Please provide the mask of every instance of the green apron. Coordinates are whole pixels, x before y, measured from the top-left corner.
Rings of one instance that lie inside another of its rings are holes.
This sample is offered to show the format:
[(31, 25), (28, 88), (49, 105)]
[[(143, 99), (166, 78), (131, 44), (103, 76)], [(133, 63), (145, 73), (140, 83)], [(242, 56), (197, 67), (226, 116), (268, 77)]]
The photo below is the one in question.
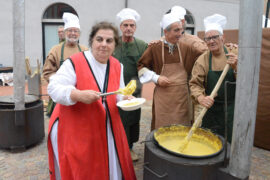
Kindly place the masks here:
[[(49, 98), (48, 106), (47, 107), (47, 111), (46, 115), (49, 117), (50, 117), (53, 111), (56, 104), (57, 103), (53, 102), (51, 98)], [(62, 45), (61, 49), (61, 53), (60, 66), (62, 65), (64, 61), (64, 56), (63, 58), (64, 54), (64, 51), (65, 41)], [(81, 49), (79, 45), (78, 44), (78, 48), (81, 53)]]
[[(225, 107), (224, 108), (225, 102), (224, 100), (225, 96), (224, 91), (225, 81), (235, 82), (236, 81), (233, 70), (230, 66), (230, 68), (222, 83), (218, 92), (218, 95), (213, 99), (215, 100), (213, 105), (207, 112), (203, 119), (202, 126), (202, 127), (210, 129), (212, 132), (220, 135), (224, 137), (225, 131), (225, 115), (224, 111)], [(227, 129), (228, 141), (231, 142), (232, 134), (233, 123), (234, 111), (235, 89), (235, 85), (230, 85), (230, 83), (227, 87), (227, 92), (228, 110)], [(212, 71), (212, 54), (210, 51), (209, 60), (209, 71), (207, 75), (207, 79), (206, 92), (207, 95), (210, 95), (216, 84), (222, 72), (223, 71)], [(229, 53), (228, 52), (226, 48), (224, 47), (225, 54)]]
[[(130, 80), (135, 79), (137, 83), (137, 87), (134, 93), (133, 92), (133, 96), (137, 97), (141, 97), (141, 94), (142, 86), (138, 78), (137, 63), (141, 56), (144, 51), (141, 52), (137, 41), (135, 37), (134, 38), (135, 49), (133, 46), (132, 50), (128, 49), (131, 48), (131, 43), (123, 43), (121, 40), (120, 45), (121, 45), (120, 49), (116, 50), (114, 54), (115, 57), (123, 64), (124, 68), (124, 80), (126, 86), (128, 84)], [(132, 148), (133, 143), (138, 141), (139, 137), (139, 124), (141, 113), (141, 109), (136, 110), (132, 111), (124, 111), (119, 108), (119, 111), (123, 125), (124, 126), (130, 148)]]

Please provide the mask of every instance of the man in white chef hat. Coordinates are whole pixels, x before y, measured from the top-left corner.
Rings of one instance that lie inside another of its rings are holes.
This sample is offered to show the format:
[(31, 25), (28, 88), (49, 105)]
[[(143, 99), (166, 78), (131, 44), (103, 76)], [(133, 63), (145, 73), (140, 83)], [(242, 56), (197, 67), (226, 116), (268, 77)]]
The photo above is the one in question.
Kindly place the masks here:
[(159, 41), (150, 45), (138, 62), (139, 76), (142, 83), (154, 82), (156, 84), (153, 96), (152, 119), (152, 123), (151, 128), (152, 130), (160, 127), (175, 124), (190, 125), (191, 123), (188, 117), (188, 95), (189, 97), (187, 80), (188, 76), (186, 65), (190, 63), (186, 61), (187, 54), (192, 52), (186, 44), (180, 44), (178, 39), (181, 39), (182, 33), (184, 30), (180, 19), (175, 15), (170, 13), (164, 15), (160, 23), (160, 25), (164, 32), (165, 38), (163, 41)]
[[(119, 45), (115, 49), (113, 56), (119, 60), (123, 64), (124, 68), (124, 80), (126, 85), (130, 80), (135, 79), (137, 80), (137, 86), (136, 90), (132, 96), (139, 97), (141, 96), (141, 85), (138, 79), (137, 63), (139, 59), (147, 48), (147, 44), (144, 41), (134, 37), (134, 34), (136, 30), (137, 23), (140, 19), (140, 16), (137, 11), (129, 8), (124, 8), (115, 16), (120, 23), (120, 29), (122, 33), (119, 40)], [(141, 109), (136, 110), (132, 111), (124, 111), (119, 109), (120, 114), (126, 133), (128, 141), (132, 159), (133, 161), (137, 161), (139, 157), (132, 149), (133, 143), (138, 142), (139, 136)]]
[(74, 14), (65, 12), (63, 15), (64, 27), (65, 38), (66, 40), (64, 42), (60, 43), (52, 48), (49, 53), (45, 62), (43, 69), (43, 76), (45, 80), (49, 81), (50, 76), (54, 74), (59, 68), (63, 61), (72, 55), (78, 52), (83, 51), (88, 49), (86, 46), (80, 45), (78, 43), (80, 36), (80, 26), (78, 17)]
[[(186, 9), (180, 6), (174, 6), (165, 14), (171, 14), (180, 20), (182, 24), (182, 26), (184, 30), (180, 39), (179, 40), (179, 44), (180, 42), (185, 44), (189, 47), (190, 51), (185, 58), (187, 58), (187, 62), (192, 62), (190, 63), (189, 63), (187, 68), (188, 74), (189, 77), (194, 63), (197, 58), (204, 52), (207, 50), (207, 46), (205, 42), (197, 36), (189, 34), (190, 33), (185, 33), (186, 21), (185, 22)], [(158, 41), (154, 41), (149, 44), (154, 43)], [(160, 39), (162, 40), (165, 38), (163, 37)]]
[[(48, 54), (43, 67), (43, 78), (48, 82), (49, 82), (49, 78), (59, 69), (61, 65), (64, 61), (65, 60), (72, 55), (81, 51), (84, 51), (88, 49), (87, 47), (83, 45), (79, 45), (80, 31), (80, 26), (78, 17), (74, 14), (65, 12), (63, 15), (64, 27), (65, 41), (62, 42), (52, 47)], [(55, 105), (51, 99), (50, 98), (47, 108), (47, 115), (50, 116), (53, 110)]]
[[(219, 14), (215, 14), (204, 19), (205, 35), (204, 39), (209, 49), (205, 53), (201, 55), (195, 63), (192, 72), (192, 77), (189, 83), (190, 85), (191, 96), (194, 101), (199, 104), (209, 109), (203, 119), (202, 127), (207, 128), (220, 135), (224, 136), (225, 132), (224, 115), (224, 81), (236, 82), (237, 64), (237, 57), (238, 51), (236, 47), (229, 49), (224, 46), (224, 42), (223, 29), (227, 22), (227, 18)], [(236, 86), (232, 85), (227, 88), (228, 110), (227, 126), (228, 130), (228, 141), (231, 142), (233, 122), (234, 107), (235, 93), (235, 87)], [(209, 96), (214, 88), (226, 64), (229, 64), (230, 66), (229, 70), (218, 92), (216, 97), (214, 99)]]
[[(208, 49), (206, 43), (196, 35), (192, 35), (184, 31), (183, 30), (183, 34), (180, 39), (180, 43), (183, 43), (190, 47), (192, 53), (188, 53), (186, 58), (187, 60), (187, 62), (191, 62), (187, 68), (188, 70), (188, 81), (190, 78), (191, 72), (194, 63), (200, 55)], [(186, 9), (180, 6), (173, 6), (168, 13), (171, 13), (178, 17), (182, 23), (183, 28), (186, 30), (186, 20), (185, 22)], [(190, 121), (193, 121), (195, 116), (196, 119), (197, 113), (198, 112), (199, 112), (201, 108), (202, 107), (198, 106), (193, 107), (193, 105), (191, 99), (189, 99), (189, 117)]]

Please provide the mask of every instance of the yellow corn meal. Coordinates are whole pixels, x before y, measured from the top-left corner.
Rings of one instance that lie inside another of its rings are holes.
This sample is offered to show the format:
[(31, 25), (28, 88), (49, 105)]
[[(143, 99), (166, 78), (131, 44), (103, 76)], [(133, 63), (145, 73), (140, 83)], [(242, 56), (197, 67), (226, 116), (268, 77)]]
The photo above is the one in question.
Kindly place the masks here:
[(198, 141), (194, 140), (191, 139), (187, 147), (181, 152), (180, 152), (179, 148), (181, 143), (183, 142), (185, 137), (168, 137), (159, 143), (161, 145), (174, 152), (194, 156), (200, 156), (209, 155), (217, 152), (218, 150), (211, 146), (206, 142), (202, 141)]
[(124, 95), (132, 95), (136, 89), (136, 80), (131, 80), (127, 85), (125, 88), (119, 89), (120, 93)]
[(205, 156), (213, 154), (221, 150), (222, 146), (222, 143), (220, 139), (215, 135), (209, 131), (199, 128), (197, 128), (189, 142), (187, 147), (180, 152), (181, 148), (180, 148), (185, 142), (185, 138), (189, 131), (190, 127), (188, 127), (177, 125), (169, 127), (164, 127), (160, 128), (155, 132), (154, 136), (157, 141), (158, 141), (159, 145), (166, 149), (176, 153), (193, 156)]
[[(181, 141), (180, 145), (179, 150), (181, 153), (184, 152), (184, 151), (188, 145), (190, 141), (189, 139), (188, 141), (188, 138), (189, 134), (184, 138), (185, 139)], [(192, 135), (193, 133), (197, 128), (194, 126), (191, 127)]]
[(140, 103), (138, 102), (132, 102), (128, 103), (122, 105), (127, 107), (130, 106), (134, 106)]

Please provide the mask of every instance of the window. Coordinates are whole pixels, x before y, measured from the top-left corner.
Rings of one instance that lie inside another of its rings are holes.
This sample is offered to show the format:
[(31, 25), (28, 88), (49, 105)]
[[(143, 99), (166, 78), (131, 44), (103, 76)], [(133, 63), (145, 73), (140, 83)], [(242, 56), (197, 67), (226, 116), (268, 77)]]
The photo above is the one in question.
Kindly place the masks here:
[(43, 16), (43, 19), (62, 19), (63, 13), (65, 12), (69, 12), (77, 15), (78, 16), (75, 10), (70, 6), (66, 4), (62, 3), (57, 3), (55, 4), (54, 4), (48, 7)]
[(186, 9), (186, 13), (187, 12), (185, 16), (186, 24), (186, 33), (193, 34), (194, 34), (195, 29), (195, 25), (193, 17), (191, 13)]

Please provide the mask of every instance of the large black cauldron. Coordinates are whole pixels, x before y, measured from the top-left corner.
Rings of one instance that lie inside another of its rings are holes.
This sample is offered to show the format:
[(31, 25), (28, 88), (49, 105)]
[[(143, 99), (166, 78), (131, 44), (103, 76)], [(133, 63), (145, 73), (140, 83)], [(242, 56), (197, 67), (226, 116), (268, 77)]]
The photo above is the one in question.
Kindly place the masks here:
[[(146, 138), (144, 160), (145, 164), (144, 165), (144, 180), (204, 180), (218, 180), (219, 168), (223, 166), (224, 159), (225, 155), (225, 151), (224, 150), (215, 156), (211, 157), (198, 159), (184, 157), (180, 157), (167, 152), (162, 149), (155, 143), (154, 138), (154, 131), (152, 131)], [(227, 145), (228, 149), (230, 148), (228, 143)]]
[(25, 100), (25, 110), (19, 112), (14, 110), (14, 103), (11, 96), (4, 96), (0, 97), (0, 148), (16, 149), (17, 148), (25, 148), (38, 142), (42, 140), (45, 135), (44, 128), (44, 123), (43, 104), (41, 100), (32, 96), (26, 95)]

